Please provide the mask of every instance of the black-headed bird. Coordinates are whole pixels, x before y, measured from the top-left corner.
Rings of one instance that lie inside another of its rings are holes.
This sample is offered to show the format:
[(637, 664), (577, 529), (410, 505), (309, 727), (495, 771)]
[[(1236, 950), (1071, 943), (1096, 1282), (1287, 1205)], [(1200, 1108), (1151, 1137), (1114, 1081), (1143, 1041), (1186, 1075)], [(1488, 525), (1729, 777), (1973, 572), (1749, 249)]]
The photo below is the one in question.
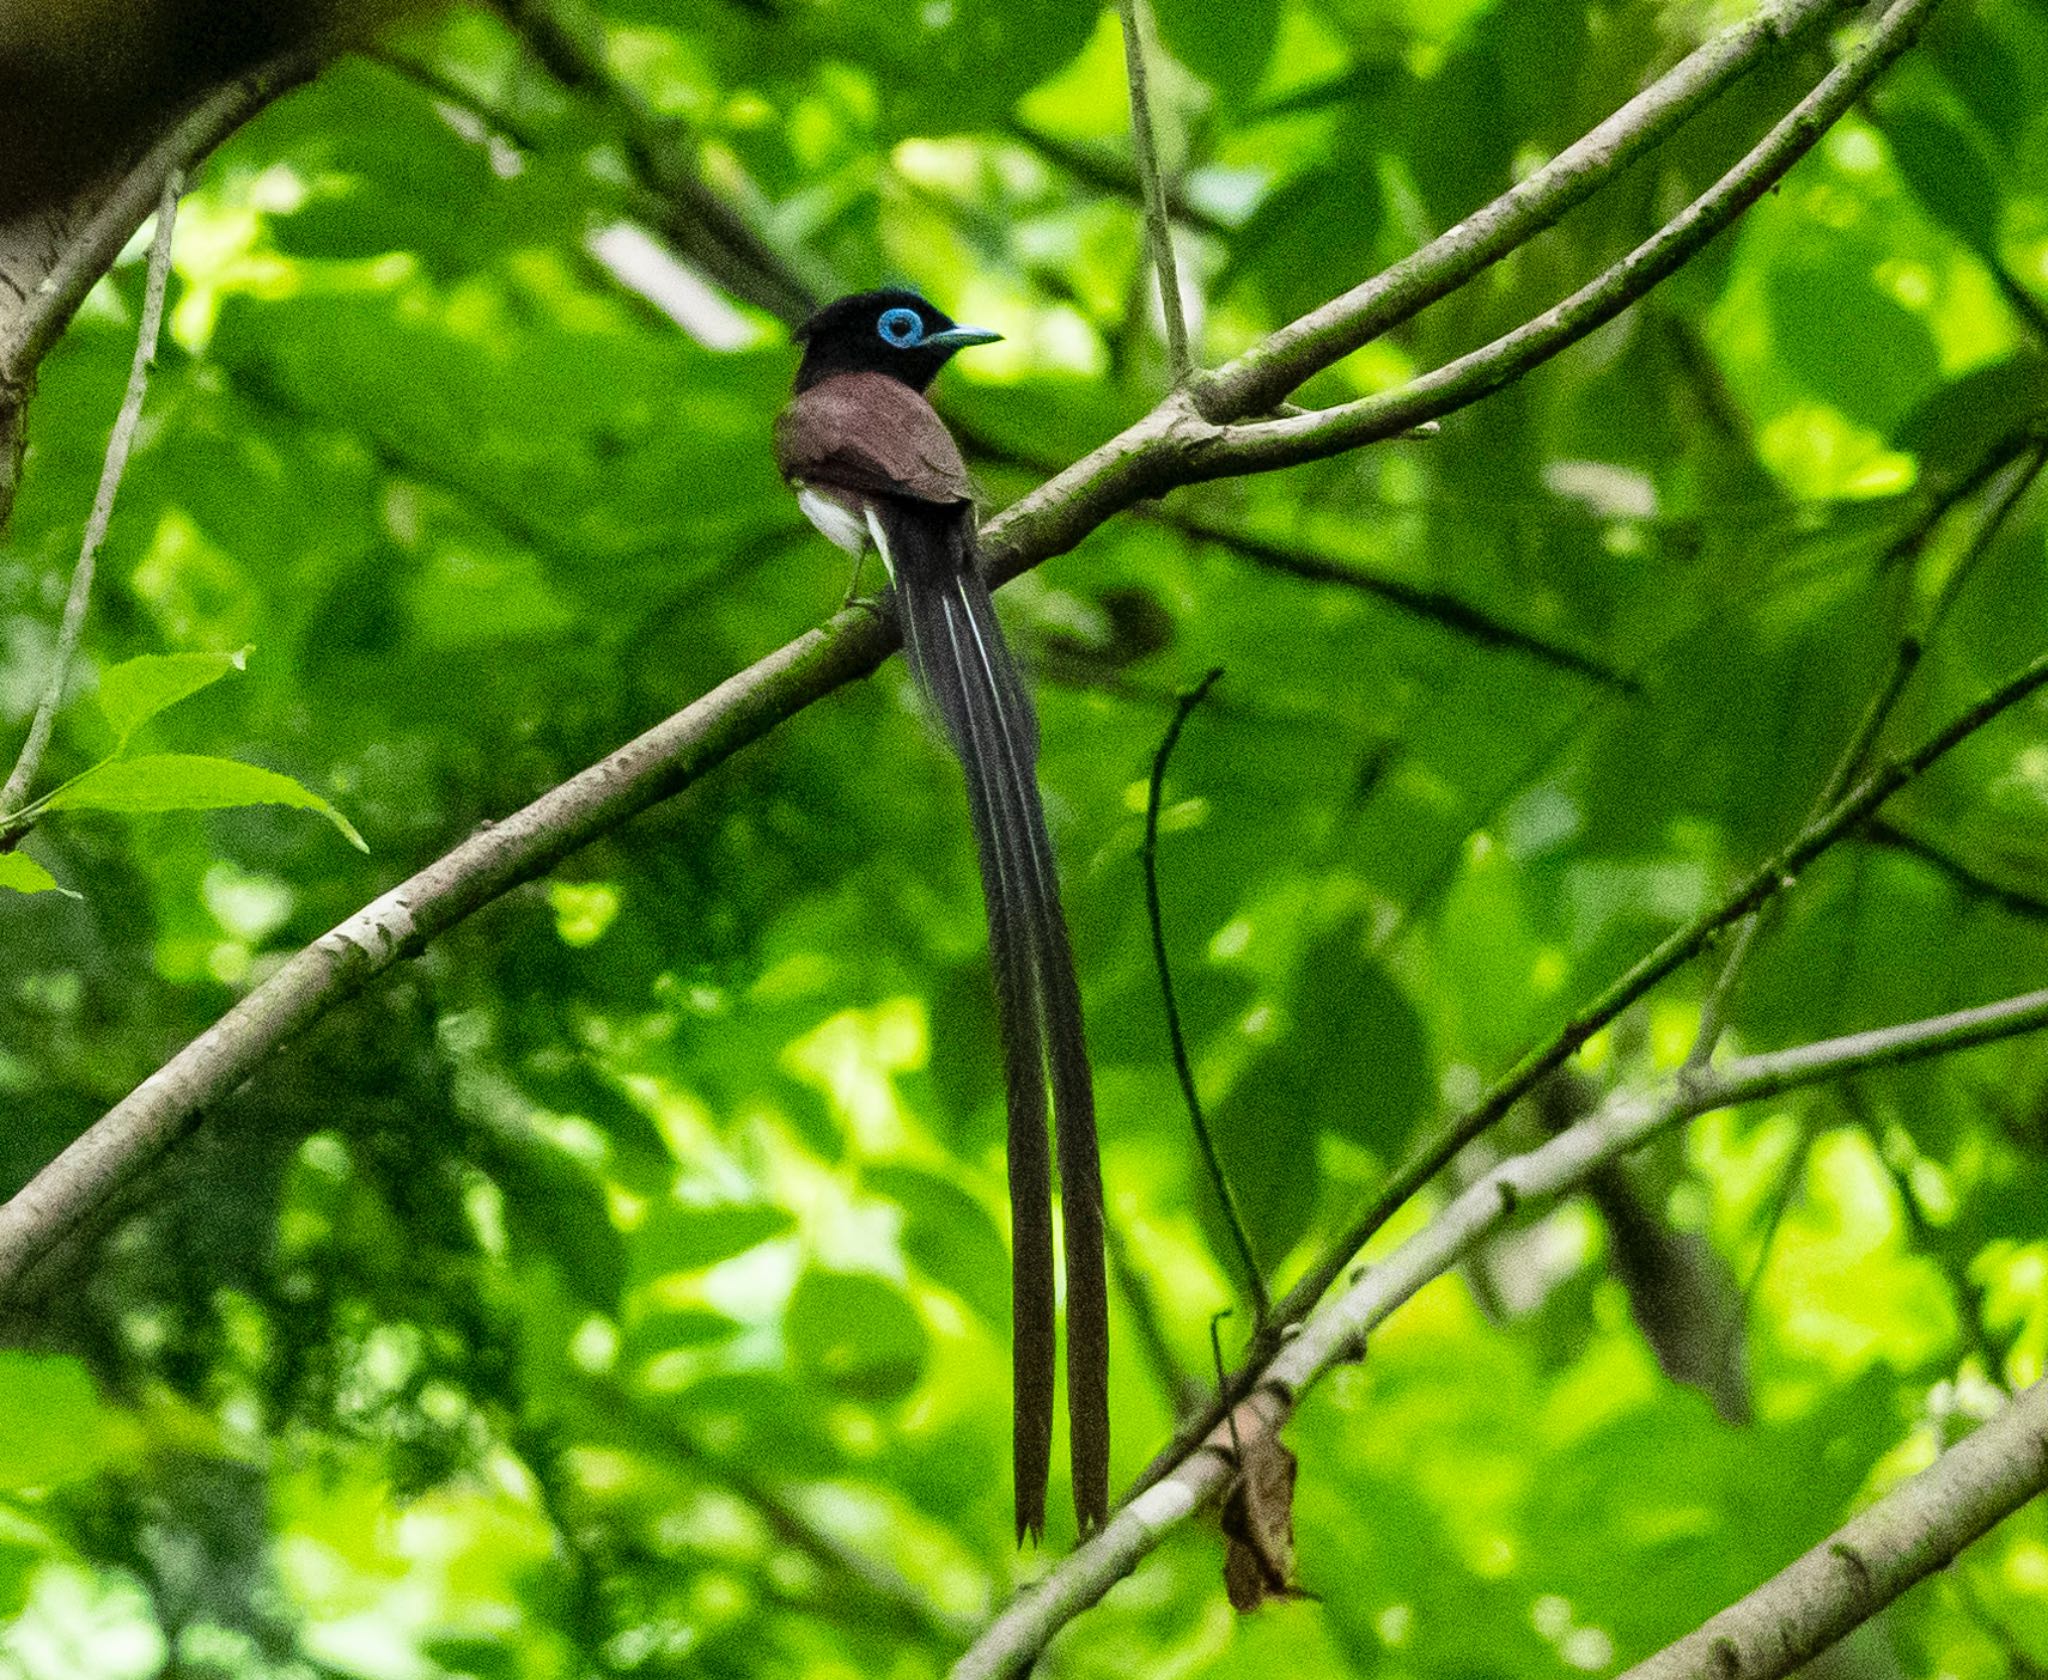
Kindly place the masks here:
[(1005, 1074), (1013, 1245), (1014, 1472), (1018, 1536), (1042, 1535), (1055, 1395), (1055, 1287), (1047, 1113), (1049, 1099), (1060, 1181), (1067, 1294), (1068, 1409), (1075, 1508), (1084, 1533), (1106, 1518), (1108, 1465), (1107, 1318), (1101, 1185), (1092, 1085), (1079, 992), (1036, 776), (1038, 726), (1031, 699), (1002, 634), (979, 559), (975, 502), (958, 445), (923, 393), (955, 351), (1001, 335), (957, 324), (914, 292), (890, 289), (844, 297), (819, 311), (795, 335), (804, 347), (793, 399), (775, 422), (777, 463), (813, 525), (857, 559), (872, 546), (890, 573), (908, 666), (963, 767), (985, 898)]

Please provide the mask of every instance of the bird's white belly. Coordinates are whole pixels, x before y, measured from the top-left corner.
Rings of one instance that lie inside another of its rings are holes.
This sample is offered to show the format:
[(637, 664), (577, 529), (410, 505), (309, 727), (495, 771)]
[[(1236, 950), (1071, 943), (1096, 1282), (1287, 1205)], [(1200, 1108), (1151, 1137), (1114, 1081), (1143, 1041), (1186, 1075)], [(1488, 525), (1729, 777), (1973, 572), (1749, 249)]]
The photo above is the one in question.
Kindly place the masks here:
[(862, 513), (809, 487), (800, 485), (796, 492), (799, 508), (814, 526), (834, 544), (849, 553), (859, 555), (869, 544), (869, 529)]

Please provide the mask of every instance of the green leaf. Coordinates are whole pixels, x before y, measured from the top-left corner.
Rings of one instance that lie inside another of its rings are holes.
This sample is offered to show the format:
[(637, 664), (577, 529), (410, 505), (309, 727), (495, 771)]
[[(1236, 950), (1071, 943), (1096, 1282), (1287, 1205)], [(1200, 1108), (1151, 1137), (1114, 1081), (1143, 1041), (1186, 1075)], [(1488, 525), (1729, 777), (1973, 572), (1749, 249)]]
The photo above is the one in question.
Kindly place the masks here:
[(54, 792), (47, 802), (47, 809), (84, 809), (133, 814), (277, 804), (316, 811), (326, 816), (359, 851), (369, 849), (352, 824), (322, 798), (288, 776), (239, 761), (190, 754), (157, 754), (105, 761)]
[(667, 1202), (657, 1205), (633, 1236), (635, 1271), (640, 1278), (703, 1269), (736, 1256), (793, 1228), (795, 1220), (786, 1210), (766, 1203), (734, 1203), (705, 1206)]
[(101, 674), (97, 700), (119, 742), (124, 745), (142, 723), (185, 698), (213, 684), (230, 671), (245, 669), (249, 648), (232, 653), (185, 653), (141, 656), (113, 666)]
[(812, 1379), (853, 1398), (879, 1403), (901, 1399), (917, 1384), (927, 1353), (927, 1334), (913, 1306), (897, 1289), (873, 1274), (810, 1271), (799, 1281), (785, 1314), (785, 1332), (795, 1361)]
[(1323, 1129), (1348, 1138), (1388, 1159), (1404, 1151), (1418, 1120), (1428, 1111), (1437, 1087), (1428, 1037), (1418, 1011), (1382, 963), (1366, 954), (1367, 929), (1354, 922), (1342, 924), (1305, 952), (1293, 982), (1306, 1017), (1291, 1036), (1295, 1053), (1320, 1079), (1327, 1116)]
[(1993, 443), (2048, 414), (2048, 358), (2024, 346), (2005, 359), (1975, 368), (1930, 393), (1900, 422), (1893, 436), (1898, 446), (1918, 454), (1928, 472), (1959, 474), (1971, 469)]
[(1240, 101), (1257, 90), (1277, 38), (1281, 11), (1278, 0), (1158, 0), (1156, 15), (1161, 40), (1176, 59), (1226, 96)]
[(1075, 58), (1096, 28), (1100, 11), (1091, 0), (1041, 0), (1026, 8), (999, 0), (956, 0), (942, 9), (918, 4), (916, 0), (888, 0), (883, 4), (846, 9), (839, 20), (846, 44), (876, 65), (885, 94), (884, 121), (899, 132), (955, 133), (998, 120), (1025, 92)]
[(709, 1346), (730, 1339), (745, 1328), (743, 1322), (713, 1308), (699, 1305), (685, 1305), (651, 1311), (635, 1326), (632, 1339), (634, 1347), (644, 1353)]
[(94, 1383), (82, 1362), (69, 1356), (47, 1357), (14, 1350), (0, 1350), (0, 1489), (48, 1488), (91, 1473), (109, 1458), (112, 1446), (109, 1434), (110, 1415), (101, 1407)]
[(1868, 263), (1845, 251), (1820, 259), (1801, 257), (1774, 267), (1766, 281), (1773, 338), (1780, 357), (1812, 393), (1833, 404), (1853, 420), (1887, 431), (1933, 388), (1940, 373), (1939, 356), (1926, 322), (1873, 282)]
[(1995, 174), (1969, 134), (1943, 114), (1923, 107), (1911, 107), (1884, 114), (1880, 123), (1900, 173), (1926, 212), (1976, 251), (1988, 253), (1997, 250), (2002, 200)]
[(64, 891), (50, 873), (34, 860), (21, 852), (0, 854), (0, 889), (29, 894), (55, 890)]
[(980, 1201), (956, 1183), (937, 1174), (905, 1165), (884, 1165), (867, 1170), (867, 1183), (903, 1208), (902, 1247), (925, 1275), (956, 1293), (992, 1325), (1007, 1325), (1010, 1308), (1009, 1250), (993, 1217)]
[[(1211, 1116), (1223, 1167), (1263, 1264), (1276, 1264), (1308, 1230), (1322, 1187), (1320, 1138), (1343, 1137), (1390, 1161), (1400, 1153), (1436, 1089), (1427, 1034), (1412, 1003), (1378, 961), (1367, 955), (1361, 924), (1347, 919), (1319, 936), (1303, 954), (1291, 982), (1292, 1020), (1274, 1034), (1235, 1081)], [(1232, 1245), (1205, 1181), (1202, 1211), (1216, 1252), (1234, 1266)]]
[(1253, 280), (1276, 318), (1303, 314), (1354, 283), (1368, 270), (1386, 213), (1370, 147), (1370, 133), (1359, 125), (1345, 130), (1335, 143), (1330, 162), (1301, 171), (1272, 192), (1233, 239), (1233, 258), (1224, 289), (1240, 275)]
[(515, 1645), (479, 1636), (456, 1636), (424, 1640), (420, 1647), (423, 1654), (444, 1672), (466, 1675), (473, 1680), (517, 1680), (526, 1670), (521, 1652)]
[(623, 1241), (610, 1216), (603, 1183), (582, 1161), (538, 1134), (508, 1127), (504, 1132), (480, 1132), (475, 1147), (478, 1162), (497, 1183), (503, 1195), (506, 1226), (516, 1248), (544, 1256), (556, 1266), (567, 1289), (577, 1301), (607, 1315), (615, 1313), (628, 1271)]

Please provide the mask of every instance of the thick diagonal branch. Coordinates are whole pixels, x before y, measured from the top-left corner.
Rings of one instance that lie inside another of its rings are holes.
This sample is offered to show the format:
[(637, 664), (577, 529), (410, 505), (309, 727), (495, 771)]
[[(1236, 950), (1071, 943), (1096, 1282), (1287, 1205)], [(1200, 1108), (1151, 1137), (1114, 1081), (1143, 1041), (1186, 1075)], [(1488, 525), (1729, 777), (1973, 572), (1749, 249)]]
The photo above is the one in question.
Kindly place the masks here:
[(1774, 1680), (1792, 1674), (1924, 1578), (1950, 1564), (1967, 1546), (2048, 1488), (2048, 1382), (2036, 1382), (1993, 1418), (1917, 1475), (1895, 1488), (1767, 1582), (1683, 1638), (1627, 1671), (1619, 1680)]

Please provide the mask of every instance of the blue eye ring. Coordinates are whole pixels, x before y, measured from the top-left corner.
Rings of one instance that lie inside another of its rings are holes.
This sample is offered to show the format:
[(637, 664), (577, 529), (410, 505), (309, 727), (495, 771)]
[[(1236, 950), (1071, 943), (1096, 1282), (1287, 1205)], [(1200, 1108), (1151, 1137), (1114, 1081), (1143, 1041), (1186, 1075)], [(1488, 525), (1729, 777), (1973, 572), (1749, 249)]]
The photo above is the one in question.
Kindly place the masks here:
[(916, 310), (901, 305), (884, 311), (877, 320), (877, 332), (884, 342), (895, 348), (909, 348), (918, 345), (925, 336), (924, 322)]

